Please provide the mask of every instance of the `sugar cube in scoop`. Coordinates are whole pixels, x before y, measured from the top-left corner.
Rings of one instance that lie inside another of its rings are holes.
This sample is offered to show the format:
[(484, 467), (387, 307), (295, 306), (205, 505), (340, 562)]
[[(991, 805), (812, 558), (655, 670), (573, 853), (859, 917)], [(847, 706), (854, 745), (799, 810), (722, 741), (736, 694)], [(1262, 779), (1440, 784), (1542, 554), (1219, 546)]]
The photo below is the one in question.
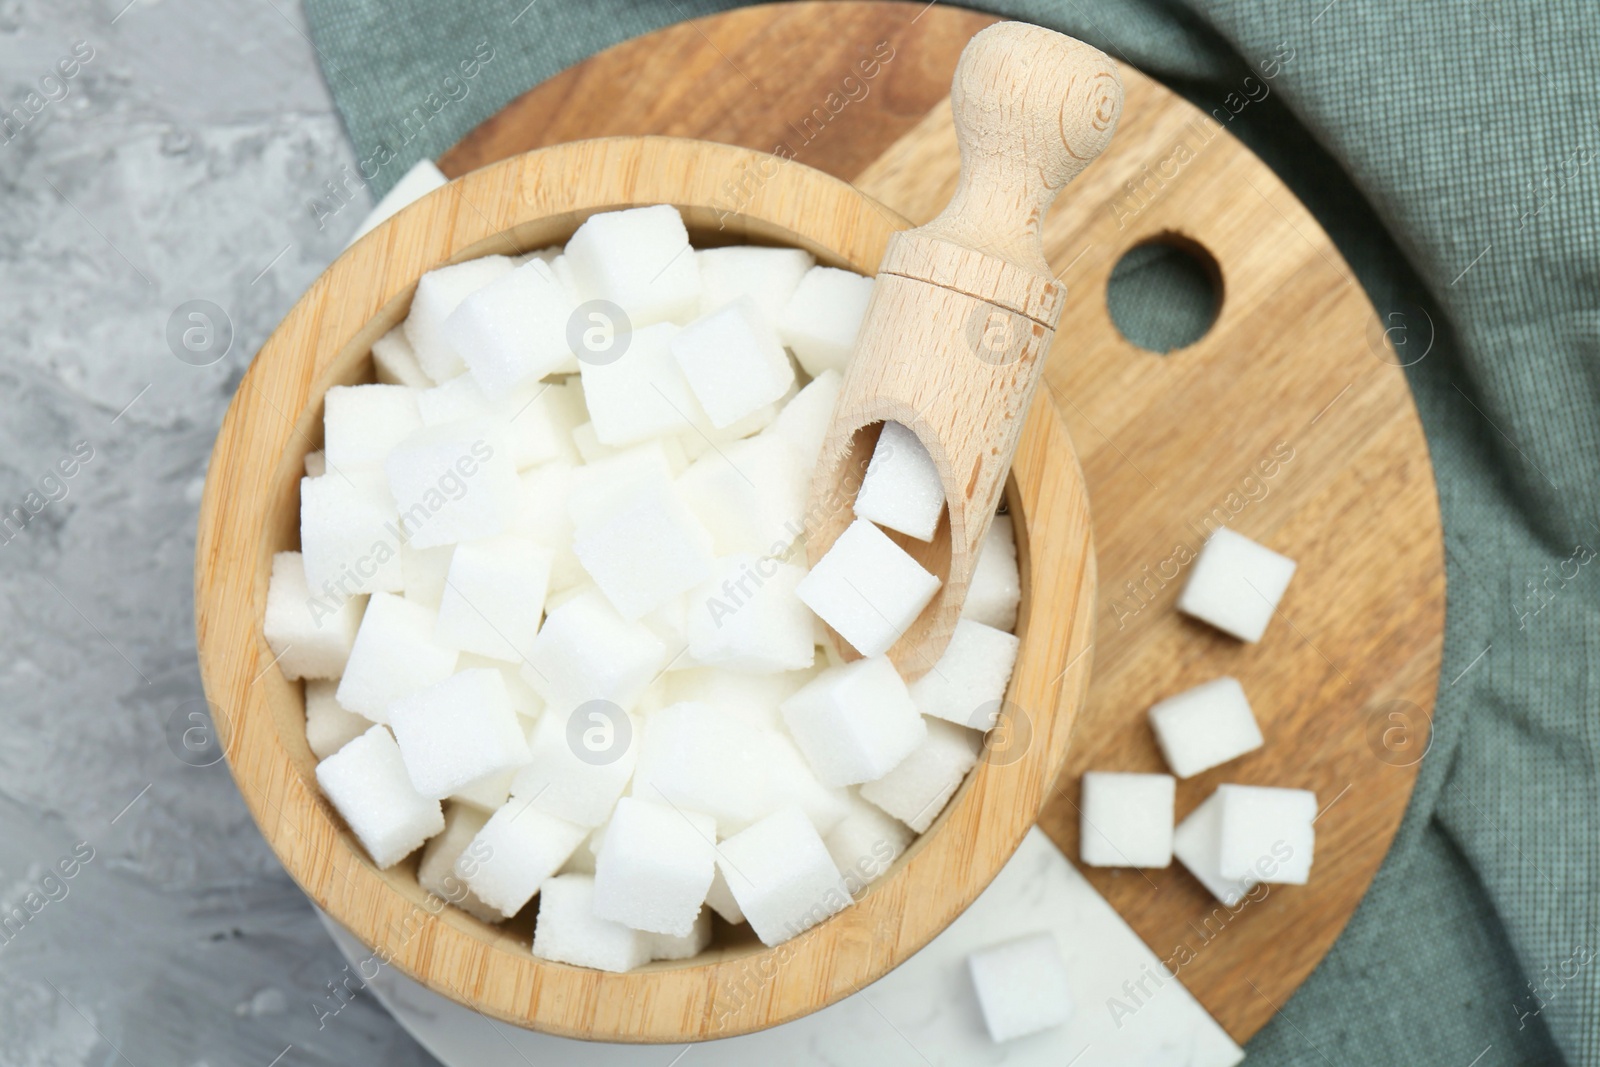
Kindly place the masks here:
[(899, 423), (890, 421), (883, 424), (854, 506), (855, 515), (926, 542), (932, 540), (945, 504), (945, 495), (938, 470), (927, 450), (913, 432)]
[(942, 582), (866, 519), (856, 519), (800, 583), (796, 595), (864, 656), (880, 656), (892, 646), (934, 596)]

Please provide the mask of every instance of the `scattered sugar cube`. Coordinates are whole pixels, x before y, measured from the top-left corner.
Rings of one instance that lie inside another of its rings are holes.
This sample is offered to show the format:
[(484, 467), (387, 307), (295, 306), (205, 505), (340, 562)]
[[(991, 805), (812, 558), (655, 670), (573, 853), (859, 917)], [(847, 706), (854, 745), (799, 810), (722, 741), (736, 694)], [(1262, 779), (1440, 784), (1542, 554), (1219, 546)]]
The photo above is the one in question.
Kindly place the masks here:
[(797, 806), (784, 807), (720, 843), (716, 862), (747, 921), (764, 944), (775, 947), (849, 906), (852, 901), (848, 889), (816, 829)]
[(1262, 746), (1263, 738), (1243, 688), (1235, 678), (1224, 676), (1160, 701), (1149, 709), (1149, 718), (1159, 746), (1172, 772), (1179, 778), (1188, 778), (1220, 765)]
[(712, 816), (717, 822), (719, 837), (737, 833), (772, 810), (770, 772), (766, 766), (775, 734), (758, 728), (737, 714), (692, 703), (680, 703), (657, 710), (645, 720), (631, 795)]
[(402, 544), (400, 551), (404, 598), (436, 611), (442, 600), (456, 545), (449, 544), (427, 548), (418, 548), (408, 543)]
[(264, 635), (285, 678), (291, 680), (302, 678), (336, 679), (344, 672), (365, 606), (364, 597), (310, 592), (301, 553), (283, 552), (274, 554), (263, 627)]
[(925, 832), (942, 811), (977, 761), (981, 743), (979, 733), (938, 719), (924, 719), (928, 734), (921, 745), (881, 779), (861, 785), (860, 796), (906, 824), (919, 834)]
[(693, 958), (709, 946), (712, 934), (711, 909), (702, 907), (688, 935), (679, 937), (662, 934), (650, 934), (650, 959), (655, 960), (684, 960)]
[(301, 480), (300, 536), (306, 579), (311, 589), (326, 597), (353, 596), (362, 593), (400, 591), (403, 581), (398, 547), (404, 540), (397, 529), (397, 511), (381, 477), (372, 471), (352, 468)]
[(871, 658), (887, 651), (932, 599), (942, 583), (865, 518), (855, 520), (800, 583), (796, 594), (860, 653)]
[(596, 439), (604, 445), (619, 447), (635, 444), (651, 438), (688, 431), (706, 418), (670, 348), (681, 329), (672, 323), (659, 323), (636, 330), (626, 337), (626, 346), (619, 357), (604, 363), (594, 360), (582, 361), (580, 365), (584, 394)]
[(1020, 575), (1012, 516), (1008, 514), (995, 516), (980, 548), (962, 611), (962, 616), (1006, 632), (1013, 632), (1016, 628), (1021, 595)]
[(696, 251), (702, 284), (701, 314), (711, 313), (742, 297), (749, 296), (769, 323), (777, 323), (802, 278), (815, 263), (813, 255), (800, 249), (747, 246), (731, 246)]
[(665, 693), (663, 706), (684, 702), (697, 702), (734, 713), (755, 726), (765, 729), (781, 729), (779, 704), (816, 675), (814, 670), (759, 674), (747, 674), (712, 668), (692, 668), (670, 672), (664, 676)]
[(393, 499), (399, 504), (399, 522), (414, 547), (426, 547), (496, 536), (507, 531), (518, 511), (520, 487), (512, 457), (497, 428), (485, 420), (468, 420), (427, 427), (411, 435), (391, 452), (384, 465)]
[(783, 397), (794, 381), (794, 371), (776, 331), (762, 315), (752, 299), (748, 295), (694, 322), (670, 339), (671, 353), (713, 427), (722, 428)]
[(910, 686), (910, 694), (919, 712), (980, 730), (990, 730), (1005, 694), (1020, 650), (1020, 640), (1013, 635), (967, 618), (958, 619), (949, 643), (940, 658), (928, 672)]
[(710, 579), (689, 594), (687, 620), (688, 654), (696, 663), (749, 673), (801, 670), (811, 667), (815, 658), (813, 615), (794, 593), (806, 573), (805, 568), (766, 557), (741, 554), (718, 559)]
[(423, 606), (391, 594), (379, 593), (370, 598), (335, 696), (343, 707), (377, 722), (386, 722), (389, 707), (393, 702), (449, 678), (455, 669), (458, 653), (432, 641), (436, 614)]
[(567, 712), (548, 711), (536, 722), (531, 736), (529, 761), (512, 782), (512, 796), (531, 803), (537, 808), (579, 826), (594, 827), (606, 822), (634, 771), (639, 746), (637, 742), (641, 724), (613, 708), (580, 705)]
[(514, 798), (492, 814), (456, 865), (456, 873), (485, 904), (509, 919), (521, 910), (588, 835), (586, 830), (531, 807), (527, 802)]
[(571, 356), (567, 332), (577, 301), (544, 260), (534, 259), (518, 266), (468, 295), (443, 322), (443, 338), (461, 357), (479, 386), (492, 398), (555, 371)]
[(591, 700), (613, 701), (625, 712), (633, 707), (669, 658), (666, 646), (644, 625), (622, 619), (602, 594), (589, 589), (551, 609), (532, 646), (522, 670), (523, 678), (546, 700), (550, 713), (564, 714)]
[(783, 703), (780, 709), (795, 741), (806, 756), (819, 780), (828, 785), (841, 786), (880, 779), (922, 744), (928, 733), (903, 680), (887, 657), (877, 656), (825, 671)]
[(622, 307), (634, 329), (661, 321), (683, 321), (697, 313), (701, 292), (698, 259), (689, 245), (688, 234), (677, 209), (667, 204), (596, 214), (582, 224), (565, 246), (565, 258), (580, 300), (605, 299)]
[(745, 922), (744, 915), (733, 895), (720, 866), (716, 871), (710, 888), (707, 894), (706, 904), (708, 909), (714, 912), (731, 924), (738, 925)]
[(596, 859), (594, 910), (596, 915), (644, 931), (678, 937), (691, 935), (713, 876), (716, 854), (716, 822), (712, 817), (628, 796), (620, 800), (610, 821)]
[(1068, 972), (1055, 937), (1046, 931), (1013, 939), (972, 953), (967, 960), (983, 1017), (992, 1041), (1003, 1042), (1040, 1032), (1064, 1024), (1073, 1014)]
[(444, 322), (469, 295), (512, 271), (515, 266), (510, 258), (502, 255), (490, 255), (430, 271), (419, 279), (404, 326), (404, 333), (423, 371), (437, 384), (462, 374), (466, 367), (460, 355), (453, 349), (444, 333)]
[(599, 917), (593, 911), (594, 877), (583, 874), (567, 874), (547, 880), (540, 890), (540, 900), (531, 953), (540, 958), (612, 972), (627, 972), (650, 961), (655, 936)]
[(309, 747), (319, 760), (328, 758), (349, 742), (365, 733), (372, 725), (370, 720), (346, 710), (335, 700), (336, 681), (313, 679), (305, 682), (306, 735)]
[(447, 184), (447, 180), (432, 159), (423, 158), (407, 170), (374, 206), (362, 221), (345, 246), (347, 248), (383, 222), (428, 193)]
[(420, 795), (442, 799), (487, 777), (521, 766), (529, 760), (528, 745), (499, 670), (479, 668), (461, 671), (436, 684), (394, 701), (388, 708), (389, 721), (414, 786)]
[(926, 448), (912, 431), (899, 423), (890, 421), (883, 424), (854, 506), (855, 515), (924, 541), (931, 543), (945, 504), (945, 495), (939, 472)]
[(829, 368), (817, 376), (780, 410), (769, 432), (786, 440), (798, 450), (802, 467), (809, 473), (818, 465), (827, 432), (831, 425), (842, 383), (842, 374)]
[(321, 791), (345, 821), (380, 870), (395, 865), (444, 828), (444, 818), (440, 802), (419, 796), (411, 785), (399, 748), (386, 728), (375, 725), (316, 766), (316, 777)]
[(794, 447), (782, 436), (763, 434), (706, 451), (676, 481), (681, 498), (711, 534), (715, 553), (723, 556), (746, 553), (762, 556), (782, 556), (804, 529), (804, 515), (812, 470)]
[(548, 587), (553, 553), (526, 538), (503, 536), (479, 541), (465, 542), (455, 547), (439, 609), (434, 639), (441, 645), (505, 661), (520, 662), (526, 658), (535, 639)]
[(669, 485), (651, 488), (604, 519), (578, 526), (572, 548), (584, 568), (623, 618), (634, 620), (705, 581), (713, 571), (712, 538)]
[(1247, 642), (1259, 642), (1296, 569), (1296, 562), (1224, 527), (1217, 528), (1207, 540), (1193, 566), (1190, 577), (1177, 603), (1178, 610)]
[(1082, 777), (1080, 804), (1080, 860), (1089, 866), (1158, 868), (1170, 865), (1173, 854), (1175, 778), (1164, 774), (1086, 772)]
[(875, 806), (853, 795), (849, 799), (849, 813), (825, 836), (825, 844), (854, 897), (886, 872), (916, 837), (910, 829)]
[(403, 324), (395, 327), (374, 342), (371, 352), (375, 368), (375, 377), (380, 384), (400, 384), (418, 390), (430, 388), (434, 383), (423, 370), (405, 334)]
[(325, 395), (325, 458), (335, 468), (379, 466), (393, 447), (422, 426), (416, 390), (400, 385), (376, 385), (332, 386)]
[(453, 904), (485, 922), (498, 923), (504, 918), (498, 911), (485, 904), (473, 894), (464, 879), (456, 875), (456, 866), (488, 819), (487, 813), (459, 804), (452, 804), (445, 809), (445, 830), (427, 842), (418, 866), (417, 878), (419, 887), (442, 900)]
[(1226, 879), (1220, 873), (1222, 795), (1219, 791), (1212, 794), (1176, 827), (1173, 842), (1173, 854), (1215, 898), (1231, 908), (1256, 884), (1249, 879)]
[(784, 344), (792, 350), (806, 372), (814, 377), (829, 369), (842, 371), (853, 351), (873, 286), (872, 279), (844, 270), (817, 265), (806, 273), (778, 321), (778, 329)]
[(1218, 871), (1223, 878), (1285, 884), (1307, 884), (1313, 860), (1315, 830), (1313, 824), (1318, 814), (1316, 797), (1312, 791), (1229, 784), (1216, 790), (1221, 802)]

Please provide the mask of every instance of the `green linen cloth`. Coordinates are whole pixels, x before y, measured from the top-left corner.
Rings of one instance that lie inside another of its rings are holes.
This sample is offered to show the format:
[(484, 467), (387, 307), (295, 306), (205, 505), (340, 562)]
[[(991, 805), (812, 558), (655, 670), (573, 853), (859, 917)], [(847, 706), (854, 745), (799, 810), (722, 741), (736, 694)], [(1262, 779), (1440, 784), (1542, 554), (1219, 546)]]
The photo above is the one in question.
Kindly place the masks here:
[[(1600, 9), (1591, 4), (1387, 3), (1376, 0), (1141, 0), (985, 2), (974, 5), (1069, 32), (1159, 78), (1210, 112), (1241, 92), (1253, 99), (1228, 126), (1279, 172), (1334, 237), (1403, 352), (1437, 475), (1448, 559), (1448, 623), (1433, 742), (1402, 828), (1366, 899), (1327, 959), (1248, 1047), (1253, 1062), (1273, 1064), (1600, 1064), (1600, 826), (1596, 819), (1600, 705), (1600, 568), (1586, 566), (1600, 545), (1600, 124)], [(417, 158), (436, 156), (519, 92), (595, 51), (658, 26), (731, 6), (704, 0), (645, 2), (307, 0), (308, 14), (325, 73), (361, 159), (387, 148), (397, 157), (371, 183), (379, 195)], [(407, 132), (401, 116), (431, 92), (443, 103)], [(462, 65), (486, 39), (494, 52), (467, 80)]]

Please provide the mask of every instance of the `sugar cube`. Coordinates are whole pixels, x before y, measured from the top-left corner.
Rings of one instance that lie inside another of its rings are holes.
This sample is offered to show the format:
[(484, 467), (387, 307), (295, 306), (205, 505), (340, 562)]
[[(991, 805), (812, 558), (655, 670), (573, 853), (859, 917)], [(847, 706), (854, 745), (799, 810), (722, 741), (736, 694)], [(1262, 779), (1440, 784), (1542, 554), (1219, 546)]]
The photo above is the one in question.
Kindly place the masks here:
[(915, 433), (898, 422), (889, 421), (883, 424), (854, 506), (855, 515), (926, 542), (932, 540), (945, 504), (945, 495), (937, 466)]
[(764, 789), (766, 795), (761, 808), (763, 815), (789, 804), (800, 807), (820, 835), (830, 833), (848, 815), (850, 795), (844, 788), (825, 785), (818, 779), (810, 764), (791, 738), (780, 731), (770, 730), (763, 733), (763, 749), (760, 761), (765, 773)]
[(868, 520), (856, 518), (797, 587), (797, 596), (864, 656), (876, 656), (885, 653), (930, 602), (942, 583)]
[(1235, 906), (1256, 883), (1251, 879), (1225, 879), (1220, 872), (1222, 794), (1214, 792), (1175, 827), (1173, 842), (1173, 854), (1215, 898), (1230, 907)]
[(688, 935), (679, 937), (662, 934), (650, 934), (650, 959), (655, 960), (685, 960), (695, 957), (709, 946), (712, 934), (711, 909), (702, 907)]
[(442, 799), (485, 778), (525, 764), (529, 757), (528, 745), (499, 670), (478, 668), (461, 671), (438, 683), (392, 702), (387, 715), (414, 787), (423, 796)]
[(711, 574), (713, 564), (711, 536), (669, 485), (659, 485), (646, 490), (605, 518), (577, 526), (572, 550), (601, 591), (624, 618), (634, 620), (705, 581)]
[(1019, 937), (972, 953), (967, 961), (987, 1030), (994, 1042), (1003, 1042), (1047, 1030), (1065, 1023), (1073, 1013), (1068, 972), (1054, 934), (1042, 932)]
[(598, 850), (603, 838), (604, 825), (594, 829), (584, 843), (577, 848), (557, 874), (580, 873), (590, 875), (595, 874), (595, 862)]
[(995, 516), (980, 548), (963, 606), (962, 616), (1006, 632), (1015, 631), (1021, 596), (1020, 576), (1012, 517), (1007, 514)]
[(715, 872), (713, 880), (707, 894), (706, 906), (731, 924), (736, 925), (746, 922), (743, 913), (734, 897), (720, 866)]
[(352, 468), (301, 480), (300, 535), (307, 585), (327, 598), (375, 592), (399, 592), (403, 583), (398, 547), (404, 540), (397, 529), (397, 511), (381, 477), (375, 471)]
[(608, 362), (582, 361), (580, 365), (585, 399), (597, 441), (618, 448), (656, 437), (690, 431), (706, 418), (669, 346), (681, 329), (670, 323), (659, 323), (638, 329), (619, 340), (620, 355)]
[(848, 889), (818, 832), (798, 806), (783, 807), (720, 843), (716, 862), (747, 921), (764, 944), (775, 947), (849, 906), (852, 901)]
[(696, 251), (702, 284), (701, 314), (713, 312), (744, 296), (751, 298), (768, 322), (778, 323), (789, 300), (807, 272), (816, 263), (811, 254), (799, 249), (750, 246), (730, 246)]
[(482, 812), (486, 817), (506, 804), (510, 796), (510, 788), (513, 780), (518, 772), (513, 770), (491, 775), (464, 788), (451, 796), (450, 800), (454, 803), (467, 806)]
[(458, 652), (436, 644), (432, 638), (436, 614), (423, 606), (391, 594), (379, 593), (370, 598), (335, 696), (343, 707), (378, 722), (386, 722), (389, 707), (393, 702), (446, 679), (455, 669)]
[(794, 593), (805, 574), (805, 568), (766, 557), (743, 554), (718, 558), (710, 578), (689, 595), (687, 621), (688, 655), (699, 664), (752, 673), (802, 670), (811, 667), (815, 656), (812, 614)]
[(522, 662), (532, 649), (547, 592), (553, 553), (526, 538), (504, 536), (458, 544), (452, 557), (434, 635), (438, 644), (506, 661)]
[(508, 918), (520, 911), (587, 836), (588, 831), (531, 807), (526, 801), (513, 798), (492, 814), (456, 865), (456, 873), (486, 905)]
[(576, 462), (579, 458), (573, 439), (574, 430), (588, 418), (582, 386), (575, 379), (562, 382), (533, 381), (511, 389), (497, 409), (517, 469), (521, 471), (533, 466), (556, 461)]
[(619, 800), (596, 858), (594, 914), (639, 930), (677, 937), (690, 936), (712, 880), (716, 855), (716, 822), (711, 816), (633, 797)]
[(367, 731), (373, 725), (369, 719), (345, 710), (335, 699), (336, 681), (313, 679), (305, 682), (306, 736), (310, 749), (319, 760), (328, 758), (349, 742)]
[(1217, 528), (1207, 540), (1193, 566), (1190, 577), (1177, 603), (1178, 610), (1247, 642), (1259, 642), (1296, 569), (1296, 562), (1224, 527)]
[(849, 799), (849, 812), (825, 837), (825, 844), (854, 896), (858, 895), (869, 885), (884, 875), (910, 844), (915, 836), (910, 829), (875, 806), (853, 795)]
[(981, 737), (975, 731), (937, 719), (924, 719), (927, 735), (921, 745), (882, 778), (861, 785), (859, 795), (906, 824), (919, 834), (925, 832), (942, 811), (977, 761)]
[(422, 426), (416, 390), (400, 385), (374, 385), (332, 386), (324, 397), (325, 454), (327, 463), (336, 468), (374, 466), (381, 464), (393, 447)]
[(595, 888), (593, 876), (574, 873), (548, 879), (540, 889), (540, 900), (532, 947), (533, 955), (544, 959), (611, 972), (626, 972), (649, 961), (655, 941), (652, 935), (597, 916), (593, 910)]
[(624, 712), (631, 709), (666, 662), (669, 654), (661, 641), (644, 625), (622, 619), (599, 591), (587, 590), (551, 609), (532, 645), (522, 671), (524, 679), (545, 699), (551, 712), (563, 715), (589, 701), (602, 700), (617, 704)]
[[(523, 678), (520, 670), (521, 664), (464, 651), (457, 660), (457, 671), (480, 668), (494, 669), (501, 673), (514, 711), (525, 720), (534, 720), (540, 716), (545, 706), (543, 698)], [(524, 721), (524, 727), (530, 726), (532, 722)]]
[(639, 724), (615, 706), (590, 701), (564, 713), (551, 709), (539, 718), (530, 737), (530, 759), (512, 782), (512, 795), (578, 826), (593, 827), (606, 822), (632, 775), (637, 760)]
[(842, 372), (853, 350), (873, 287), (872, 279), (836, 268), (815, 266), (806, 273), (786, 306), (777, 326), (783, 343), (791, 349), (807, 373), (815, 377), (831, 368)]
[(827, 369), (817, 376), (783, 407), (770, 427), (769, 433), (782, 437), (797, 449), (802, 466), (808, 472), (813, 471), (818, 464), (827, 432), (830, 427), (842, 384), (842, 376), (838, 370)]
[(1308, 881), (1314, 853), (1314, 822), (1318, 815), (1315, 793), (1306, 790), (1223, 784), (1216, 790), (1221, 802), (1218, 871), (1223, 878), (1286, 884), (1304, 884)]
[(380, 869), (387, 869), (400, 861), (445, 827), (440, 802), (420, 796), (412, 786), (399, 749), (387, 728), (375, 725), (316, 766), (316, 776), (319, 787)]
[[(687, 231), (677, 209), (668, 204), (595, 214), (581, 225), (565, 246), (565, 258), (581, 301), (603, 299), (619, 305), (636, 328), (662, 321), (681, 321), (697, 313), (701, 292), (698, 260), (689, 245)], [(580, 364), (586, 354), (579, 351)]]
[(804, 515), (811, 474), (797, 450), (782, 436), (764, 434), (708, 450), (677, 478), (677, 489), (682, 499), (711, 534), (715, 553), (726, 556), (745, 552), (760, 556), (783, 556), (804, 528)]
[(312, 592), (307, 583), (302, 554), (282, 551), (273, 556), (263, 628), (264, 635), (285, 678), (337, 678), (344, 672), (364, 609), (365, 597)]
[(611, 518), (637, 499), (671, 486), (674, 477), (670, 460), (660, 442), (652, 442), (620, 451), (573, 469), (566, 496), (568, 514), (574, 528), (590, 527)]
[(1224, 676), (1159, 701), (1149, 709), (1149, 718), (1159, 746), (1172, 772), (1179, 778), (1188, 778), (1220, 765), (1262, 746), (1263, 738), (1243, 688), (1235, 678)]
[(405, 334), (404, 326), (399, 324), (374, 342), (371, 352), (374, 363), (376, 380), (381, 384), (398, 384), (419, 390), (431, 387), (434, 383), (423, 370)]
[(488, 814), (465, 805), (453, 804), (445, 809), (445, 831), (426, 842), (418, 867), (417, 878), (419, 887), (441, 900), (453, 904), (485, 922), (498, 923), (504, 918), (497, 910), (486, 905), (472, 893), (465, 880), (456, 874), (456, 867), (487, 820)]
[(451, 346), (444, 332), (444, 322), (469, 295), (512, 271), (515, 265), (508, 256), (490, 255), (430, 271), (419, 279), (404, 326), (404, 333), (423, 371), (436, 383), (442, 383), (464, 372), (466, 367), (460, 356)]
[(1089, 866), (1158, 868), (1170, 865), (1173, 853), (1175, 778), (1164, 774), (1086, 772), (1082, 777), (1080, 804), (1080, 859)]
[(750, 297), (745, 296), (694, 322), (670, 339), (670, 349), (692, 392), (714, 427), (722, 428), (783, 397), (794, 381), (794, 372), (775, 329), (766, 320)]
[(512, 457), (497, 428), (483, 419), (433, 425), (411, 435), (391, 452), (384, 465), (393, 499), (399, 504), (399, 523), (414, 547), (431, 547), (449, 543), (491, 537), (507, 532), (518, 510), (520, 487)]
[(461, 356), (476, 381), (491, 398), (556, 371), (571, 355), (566, 332), (577, 306), (572, 294), (545, 262), (536, 258), (518, 266), (468, 295), (444, 321), (442, 331), (445, 341)]
[(730, 711), (763, 729), (779, 729), (781, 724), (778, 708), (782, 701), (815, 676), (815, 671), (796, 671), (771, 674), (745, 674), (713, 668), (691, 668), (672, 672), (664, 676), (665, 700), (663, 705), (691, 701)]
[(427, 548), (418, 548), (407, 542), (400, 548), (403, 589), (405, 598), (436, 611), (442, 600), (455, 548), (454, 543)]
[(774, 734), (756, 727), (737, 714), (695, 703), (680, 703), (657, 710), (645, 720), (631, 795), (712, 816), (717, 822), (719, 837), (738, 832), (772, 810), (768, 767)]
[(1020, 640), (1013, 635), (967, 618), (958, 620), (944, 653), (928, 672), (910, 686), (910, 694), (919, 712), (980, 730), (989, 730), (994, 724), (1019, 654)]
[(895, 666), (885, 657), (877, 656), (826, 670), (783, 703), (780, 709), (795, 741), (806, 756), (819, 780), (828, 785), (841, 786), (880, 779), (922, 744), (928, 730)]

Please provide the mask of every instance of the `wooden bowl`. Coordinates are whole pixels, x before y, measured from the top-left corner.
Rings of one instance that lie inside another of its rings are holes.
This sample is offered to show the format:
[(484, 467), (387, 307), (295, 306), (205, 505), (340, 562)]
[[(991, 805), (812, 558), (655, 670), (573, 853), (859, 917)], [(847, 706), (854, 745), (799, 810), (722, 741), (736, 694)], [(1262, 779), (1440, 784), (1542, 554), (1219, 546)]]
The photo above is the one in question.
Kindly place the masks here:
[(305, 454), (321, 446), (322, 397), (329, 386), (372, 380), (371, 343), (406, 316), (416, 280), (427, 270), (490, 253), (515, 253), (562, 242), (592, 213), (661, 202), (678, 206), (697, 245), (755, 241), (802, 247), (825, 263), (873, 274), (890, 233), (909, 224), (844, 182), (805, 166), (734, 146), (645, 136), (577, 142), (535, 151), (474, 171), (401, 212), (344, 253), (295, 305), (250, 366), (224, 419), (213, 453), (201, 508), (196, 557), (196, 621), (202, 677), (230, 767), (262, 832), (289, 872), (316, 904), (372, 949), (375, 959), (488, 1016), (547, 1033), (603, 1041), (680, 1042), (731, 1036), (784, 1022), (831, 1004), (882, 976), (940, 932), (983, 890), (1031, 828), (1064, 757), (1071, 726), (1086, 691), (1095, 591), (1089, 521), (1082, 475), (1053, 406), (1035, 397), (1006, 494), (1016, 525), (1024, 591), (1018, 629), (1022, 644), (1004, 726), (990, 733), (984, 757), (932, 828), (848, 909), (777, 948), (764, 948), (746, 928), (718, 924), (711, 949), (694, 959), (616, 975), (542, 960), (529, 954), (533, 908), (503, 927), (484, 924), (419, 889), (412, 860), (378, 871), (315, 785), (314, 758), (305, 739), (302, 687), (277, 670), (262, 628), (272, 554), (298, 547), (298, 488)]

